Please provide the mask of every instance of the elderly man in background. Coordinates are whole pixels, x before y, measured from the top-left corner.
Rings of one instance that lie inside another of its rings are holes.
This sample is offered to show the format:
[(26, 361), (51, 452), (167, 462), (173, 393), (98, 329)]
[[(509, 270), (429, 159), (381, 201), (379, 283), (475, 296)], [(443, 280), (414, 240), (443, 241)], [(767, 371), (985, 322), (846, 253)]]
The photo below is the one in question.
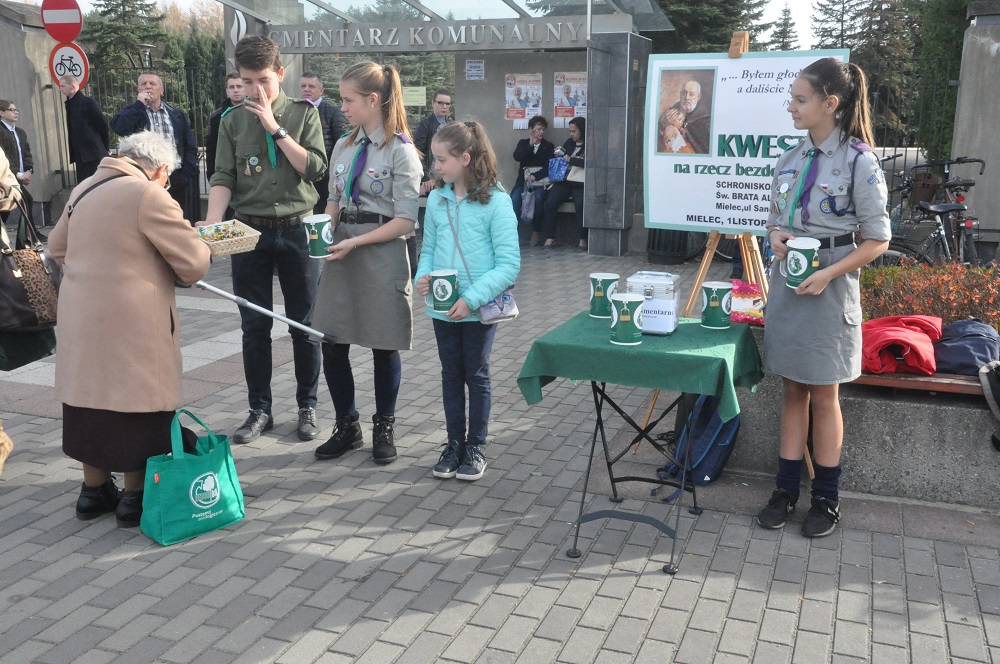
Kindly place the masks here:
[(181, 159), (180, 169), (171, 175), (170, 195), (181, 207), (186, 218), (193, 221), (201, 218), (200, 205), (197, 146), (191, 126), (184, 112), (163, 101), (164, 87), (162, 78), (155, 73), (147, 72), (138, 76), (136, 101), (120, 110), (111, 121), (111, 128), (123, 138), (147, 129), (161, 135), (174, 145)]
[(65, 75), (59, 78), (59, 89), (66, 98), (65, 104), (70, 162), (76, 165), (78, 183), (94, 174), (101, 160), (109, 154), (110, 138), (109, 126), (100, 106), (95, 100), (80, 92), (79, 80), (74, 75)]
[[(63, 453), (83, 464), (83, 485), (75, 507), (77, 519), (89, 520), (114, 511), (120, 528), (140, 525), (145, 468), (149, 456), (171, 453), (171, 424), (175, 410), (183, 404), (179, 321), (175, 295), (175, 281), (191, 284), (208, 273), (211, 252), (165, 189), (179, 158), (172, 144), (154, 132), (144, 131), (122, 138), (118, 156), (103, 159), (87, 188), (76, 187), (48, 241), (53, 258), (65, 265), (58, 306), (60, 343), (55, 370), (55, 398), (63, 404)], [(124, 493), (119, 493), (110, 473), (124, 472)]]
[[(307, 72), (300, 77), (300, 96), (314, 106), (318, 111), (323, 132), (324, 144), (328, 161), (338, 139), (351, 128), (345, 116), (337, 106), (323, 97), (324, 87), (321, 79), (317, 73)], [(320, 214), (324, 212), (329, 194), (330, 173), (328, 169), (322, 178), (314, 183), (319, 198), (313, 209), (313, 214)]]

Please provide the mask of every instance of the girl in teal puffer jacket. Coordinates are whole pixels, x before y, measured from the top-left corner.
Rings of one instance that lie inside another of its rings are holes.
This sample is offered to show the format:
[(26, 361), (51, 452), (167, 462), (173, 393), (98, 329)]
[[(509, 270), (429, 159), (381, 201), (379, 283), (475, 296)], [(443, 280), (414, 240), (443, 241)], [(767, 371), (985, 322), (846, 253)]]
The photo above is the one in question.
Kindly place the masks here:
[[(442, 390), (448, 440), (446, 447), (433, 471), (435, 477), (477, 480), (483, 476), (486, 466), (485, 448), (491, 401), (489, 358), (497, 326), (480, 323), (478, 309), (514, 283), (520, 267), (517, 220), (508, 194), (502, 191), (497, 175), (496, 158), (484, 129), (478, 122), (455, 122), (439, 129), (431, 145), (435, 160), (439, 187), (429, 194), (425, 215), (423, 243), (416, 278), (416, 290), (425, 297), (431, 292), (431, 271), (450, 269), (458, 272), (458, 300), (446, 311), (437, 311), (429, 304), (426, 312), (432, 318), (442, 367)], [(465, 387), (469, 392), (468, 421), (465, 410)]]

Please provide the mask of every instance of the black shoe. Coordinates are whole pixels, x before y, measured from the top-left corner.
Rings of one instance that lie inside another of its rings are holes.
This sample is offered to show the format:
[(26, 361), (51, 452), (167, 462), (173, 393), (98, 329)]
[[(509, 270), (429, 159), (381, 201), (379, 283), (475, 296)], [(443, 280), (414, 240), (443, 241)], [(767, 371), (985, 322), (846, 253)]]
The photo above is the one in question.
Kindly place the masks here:
[(319, 428), (317, 427), (315, 409), (311, 407), (304, 407), (299, 409), (298, 414), (297, 434), (299, 439), (305, 441), (315, 439), (319, 434)]
[(115, 511), (119, 503), (120, 493), (112, 478), (102, 485), (95, 487), (91, 487), (83, 484), (76, 506), (76, 517), (81, 520), (91, 520), (103, 514)]
[(840, 518), (839, 507), (839, 501), (835, 502), (821, 496), (813, 496), (811, 507), (802, 525), (802, 534), (807, 537), (820, 537), (828, 535), (834, 531)]
[(456, 478), (460, 480), (471, 481), (480, 479), (483, 475), (487, 465), (481, 444), (467, 444), (463, 451), (461, 464), (457, 470), (456, 474)]
[(237, 444), (244, 444), (249, 443), (257, 439), (264, 433), (273, 429), (273, 417), (261, 410), (250, 410), (250, 414), (245, 421), (236, 431), (233, 438), (233, 442)]
[(782, 489), (776, 489), (765, 507), (760, 511), (756, 517), (757, 523), (764, 528), (773, 529), (778, 529), (784, 526), (788, 516), (794, 511), (796, 500), (791, 497), (787, 492)]
[(373, 459), (376, 464), (383, 465), (390, 463), (396, 459), (397, 455), (394, 443), (394, 437), (393, 426), (395, 417), (376, 414), (373, 417)]
[(447, 479), (455, 476), (460, 465), (465, 445), (462, 441), (454, 440), (449, 440), (437, 463), (433, 468), (433, 476), (438, 478)]
[(142, 509), (143, 491), (122, 491), (116, 511), (116, 516), (118, 527), (123, 528), (130, 528), (139, 526), (142, 514)]
[(362, 432), (359, 423), (359, 417), (357, 413), (353, 415), (337, 419), (335, 431), (329, 440), (315, 449), (315, 457), (322, 460), (338, 458), (349, 451), (360, 448), (363, 444)]

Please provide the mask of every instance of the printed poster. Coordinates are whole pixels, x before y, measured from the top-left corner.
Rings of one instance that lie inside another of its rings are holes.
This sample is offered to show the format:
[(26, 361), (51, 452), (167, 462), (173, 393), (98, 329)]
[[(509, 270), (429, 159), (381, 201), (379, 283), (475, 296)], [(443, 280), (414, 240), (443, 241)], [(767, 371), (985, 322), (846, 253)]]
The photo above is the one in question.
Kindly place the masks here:
[(587, 72), (555, 72), (554, 77), (554, 94), (553, 127), (558, 128), (568, 127), (568, 122), (574, 117), (587, 117)]
[(522, 124), (525, 129), (527, 126), (527, 120), (541, 113), (542, 103), (542, 74), (515, 74), (507, 73), (505, 77), (505, 119), (515, 120), (515, 128)]
[(764, 235), (770, 207), (770, 191), (776, 159), (803, 138), (804, 132), (795, 129), (787, 109), (791, 85), (801, 69), (820, 58), (832, 56), (847, 62), (849, 50), (770, 52), (745, 53), (739, 58), (730, 58), (725, 54), (688, 54), (650, 56), (647, 85), (645, 144), (645, 222), (647, 227), (706, 232), (716, 230), (725, 233), (751, 232)]

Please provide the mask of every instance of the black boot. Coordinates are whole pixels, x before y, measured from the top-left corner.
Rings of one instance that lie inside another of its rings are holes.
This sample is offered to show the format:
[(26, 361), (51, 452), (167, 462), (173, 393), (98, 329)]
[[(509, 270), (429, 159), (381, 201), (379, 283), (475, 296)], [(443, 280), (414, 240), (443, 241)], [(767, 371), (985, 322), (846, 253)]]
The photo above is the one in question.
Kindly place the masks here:
[(328, 441), (318, 447), (315, 451), (316, 458), (325, 460), (338, 458), (349, 451), (360, 448), (363, 444), (363, 439), (358, 416), (356, 412), (353, 416), (348, 416), (337, 419), (335, 431)]
[(376, 414), (373, 417), (373, 459), (376, 464), (383, 465), (390, 463), (397, 458), (396, 450), (394, 444), (394, 437), (393, 426), (395, 417)]
[(76, 506), (76, 517), (81, 520), (91, 520), (103, 514), (115, 511), (119, 503), (120, 494), (112, 478), (100, 486), (92, 487), (83, 484)]
[(143, 490), (131, 491), (126, 490), (121, 492), (119, 502), (116, 511), (116, 516), (118, 527), (127, 528), (139, 526), (142, 513)]

